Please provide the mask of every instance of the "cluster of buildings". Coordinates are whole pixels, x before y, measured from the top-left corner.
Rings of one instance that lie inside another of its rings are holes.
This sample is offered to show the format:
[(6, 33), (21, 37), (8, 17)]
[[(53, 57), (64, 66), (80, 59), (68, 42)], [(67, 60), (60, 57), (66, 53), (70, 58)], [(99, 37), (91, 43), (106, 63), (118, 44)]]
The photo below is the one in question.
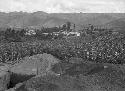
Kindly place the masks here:
[[(42, 34), (46, 36), (49, 35), (57, 36), (61, 35), (68, 36), (80, 36), (80, 32), (75, 31), (74, 27), (70, 27), (70, 30), (64, 29), (60, 29), (59, 27), (61, 26), (57, 27), (57, 28), (60, 30), (55, 32), (54, 30), (54, 33), (52, 29), (52, 32), (43, 32)], [(39, 29), (31, 28), (27, 28), (25, 29), (26, 31), (25, 35), (36, 35), (36, 33), (38, 30)], [(63, 25), (62, 24), (62, 26), (63, 26)], [(74, 26), (74, 25), (73, 24), (73, 26)], [(66, 27), (67, 27), (67, 26), (66, 25)], [(42, 30), (41, 29), (41, 31), (42, 31)]]
[[(81, 34), (85, 34), (85, 35), (93, 33), (97, 33), (101, 31), (103, 31), (109, 28), (103, 27), (94, 26), (90, 24), (88, 26), (84, 26), (82, 30), (77, 30), (76, 32), (75, 26), (76, 28), (75, 24), (70, 24), (70, 28), (68, 30), (67, 26), (68, 28), (68, 24), (63, 24), (60, 26), (56, 26), (57, 31), (54, 31), (52, 27), (52, 31), (50, 27), (49, 30), (50, 28), (49, 32), (45, 32), (47, 31), (41, 33), (44, 35), (47, 36), (49, 35), (56, 36), (62, 35), (66, 37), (74, 36), (77, 37), (81, 35)], [(32, 35), (36, 35), (37, 33), (37, 31), (41, 29), (39, 28), (39, 29), (38, 28), (30, 27), (25, 29), (26, 31), (25, 35), (30, 35), (28, 36)], [(42, 28), (41, 30), (41, 32), (42, 30)]]

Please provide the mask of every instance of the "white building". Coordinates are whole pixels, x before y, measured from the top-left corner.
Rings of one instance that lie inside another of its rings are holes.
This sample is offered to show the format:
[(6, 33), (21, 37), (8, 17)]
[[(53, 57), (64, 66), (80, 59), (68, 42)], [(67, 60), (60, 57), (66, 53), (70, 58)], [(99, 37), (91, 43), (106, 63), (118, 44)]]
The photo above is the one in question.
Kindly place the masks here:
[(50, 34), (48, 33), (41, 33), (46, 36)]
[(80, 33), (78, 32), (69, 32), (67, 35), (67, 36), (72, 35), (80, 36)]
[(27, 30), (26, 33), (26, 35), (35, 35), (36, 34), (35, 30)]

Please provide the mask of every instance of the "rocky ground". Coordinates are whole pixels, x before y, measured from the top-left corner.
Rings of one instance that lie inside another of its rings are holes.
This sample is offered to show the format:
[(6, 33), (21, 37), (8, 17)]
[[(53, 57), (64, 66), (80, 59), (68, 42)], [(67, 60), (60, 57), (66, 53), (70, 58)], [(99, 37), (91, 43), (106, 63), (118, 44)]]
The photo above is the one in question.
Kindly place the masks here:
[[(16, 72), (16, 74), (20, 74), (24, 75), (24, 73), (27, 77), (28, 78), (23, 80), (25, 81), (17, 81), (19, 82), (12, 87), (14, 88), (10, 88), (6, 91), (125, 91), (125, 69), (124, 65), (120, 65), (105, 63), (97, 63), (85, 61), (80, 58), (70, 58), (68, 62), (63, 62), (57, 59), (51, 55), (49, 54), (40, 54), (31, 57), (27, 59), (26, 57), (25, 59), (26, 61), (19, 63), (21, 65), (15, 65), (8, 70), (11, 72)], [(0, 84), (0, 87), (6, 87), (1, 89), (0, 91), (4, 91), (6, 89), (7, 89), (7, 85), (9, 84), (9, 80), (11, 81), (11, 79), (9, 79), (9, 72), (6, 70), (5, 69), (5, 74), (1, 75), (0, 76), (5, 78), (0, 80), (0, 81), (4, 81), (5, 83)], [(35, 63), (36, 67), (35, 65), (34, 67), (34, 63), (31, 62), (36, 60), (36, 62), (39, 61), (38, 63)], [(31, 70), (37, 67), (40, 69), (35, 70), (36, 72), (33, 70)], [(39, 65), (44, 65), (44, 68), (43, 68)], [(20, 79), (23, 79), (23, 75), (22, 77), (20, 75)], [(24, 69), (29, 69), (28, 72), (26, 72), (28, 71)], [(13, 70), (15, 69), (16, 71)]]
[(15, 65), (5, 64), (1, 63), (0, 66), (0, 91), (3, 91), (9, 88), (11, 88), (15, 86), (18, 86), (18, 83), (21, 83), (30, 79), (33, 77), (39, 75), (43, 75), (50, 71), (52, 65), (54, 65), (54, 64), (59, 62), (60, 60), (57, 59), (53, 56), (49, 54), (43, 53), (45, 54), (40, 54), (28, 57), (26, 57), (18, 62), (19, 63), (13, 64)]

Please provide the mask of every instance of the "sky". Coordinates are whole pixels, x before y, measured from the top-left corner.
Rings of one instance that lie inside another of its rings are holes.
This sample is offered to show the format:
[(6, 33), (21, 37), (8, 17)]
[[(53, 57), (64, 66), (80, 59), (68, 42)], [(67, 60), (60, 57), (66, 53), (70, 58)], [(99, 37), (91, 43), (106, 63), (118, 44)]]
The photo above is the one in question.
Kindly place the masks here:
[(78, 12), (89, 13), (125, 13), (125, 0), (0, 0), (0, 11), (3, 12), (10, 12), (17, 11), (17, 12), (21, 11), (26, 12), (30, 12), (43, 11), (49, 13), (74, 13)]

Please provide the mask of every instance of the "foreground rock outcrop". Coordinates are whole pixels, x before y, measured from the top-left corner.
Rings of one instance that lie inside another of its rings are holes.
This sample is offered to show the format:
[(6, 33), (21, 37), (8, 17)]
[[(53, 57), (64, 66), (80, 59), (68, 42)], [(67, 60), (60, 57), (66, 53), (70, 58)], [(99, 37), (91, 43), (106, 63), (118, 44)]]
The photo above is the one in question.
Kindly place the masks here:
[(60, 70), (52, 69), (55, 73), (59, 74), (60, 72), (60, 75), (55, 75), (50, 73), (46, 73), (48, 74), (42, 76), (38, 76), (34, 77), (29, 80), (25, 82), (19, 87), (14, 90), (17, 91), (125, 91), (125, 73), (122, 68), (121, 65), (102, 64), (96, 63), (86, 62), (84, 62), (79, 64), (77, 63), (59, 63), (55, 64), (56, 67), (54, 68), (60, 68)]
[(9, 88), (13, 88), (16, 84), (21, 83), (28, 80), (37, 75), (43, 75), (47, 73), (48, 72), (50, 72), (51, 66), (54, 65), (54, 64), (59, 62), (61, 60), (56, 59), (55, 57), (49, 54), (43, 53), (45, 54), (40, 54), (28, 57), (26, 57), (18, 62), (18, 63), (15, 64), (10, 66), (10, 70), (11, 74), (10, 79), (10, 83)]
[(45, 73), (45, 72), (50, 70), (51, 69), (51, 65), (52, 65), (59, 62), (59, 60), (55, 58), (55, 57), (50, 54), (43, 53), (45, 54), (39, 54), (29, 57), (25, 57), (22, 61), (21, 59), (20, 63), (15, 64), (11, 69), (11, 72), (22, 74), (32, 75), (31, 74), (37, 75)]
[(8, 86), (10, 81), (10, 77), (9, 66), (5, 64), (0, 64), (0, 91), (2, 91), (6, 90)]

